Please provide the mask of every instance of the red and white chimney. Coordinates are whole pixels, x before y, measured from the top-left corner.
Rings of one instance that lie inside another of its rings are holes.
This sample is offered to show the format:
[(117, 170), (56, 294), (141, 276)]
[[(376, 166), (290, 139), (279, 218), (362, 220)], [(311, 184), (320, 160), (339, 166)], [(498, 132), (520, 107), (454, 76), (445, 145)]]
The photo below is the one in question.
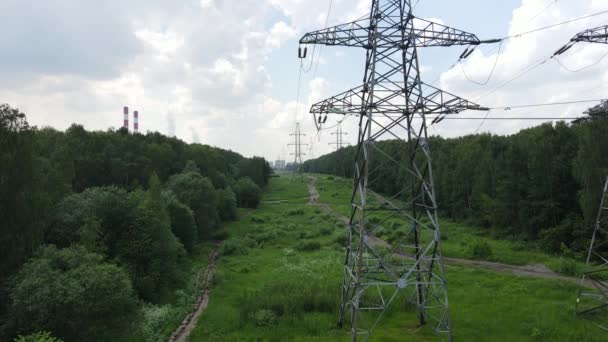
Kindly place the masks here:
[(128, 131), (129, 125), (129, 110), (127, 106), (123, 107), (123, 128), (127, 129)]
[(134, 111), (134, 132), (137, 133), (138, 133), (139, 126), (138, 119), (138, 111), (136, 111), (138, 110)]

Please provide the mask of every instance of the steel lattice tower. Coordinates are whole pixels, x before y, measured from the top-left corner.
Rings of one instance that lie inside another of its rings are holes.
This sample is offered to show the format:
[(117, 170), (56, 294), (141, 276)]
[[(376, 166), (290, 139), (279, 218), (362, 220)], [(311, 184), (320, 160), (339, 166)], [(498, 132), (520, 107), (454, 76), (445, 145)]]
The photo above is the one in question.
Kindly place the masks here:
[[(361, 336), (367, 339), (383, 317), (396, 303), (408, 301), (416, 306), (420, 324), (431, 323), (436, 332), (451, 341), (451, 332), (447, 289), (432, 173), (431, 157), (427, 136), (427, 118), (432, 117), (434, 122), (440, 121), (444, 116), (468, 109), (488, 110), (424, 83), (420, 79), (417, 49), (422, 47), (464, 45), (477, 45), (482, 43), (475, 35), (413, 17), (410, 0), (372, 0), (369, 18), (309, 33), (300, 40), (300, 44), (319, 44), (358, 47), (366, 50), (365, 68), (362, 85), (313, 105), (310, 112), (316, 115), (338, 114), (359, 116), (358, 143), (355, 156), (350, 218), (342, 290), (342, 298), (338, 323), (341, 327), (345, 319), (350, 320), (352, 341)], [(393, 172), (399, 172), (404, 178), (400, 184), (394, 184), (398, 191), (384, 197), (374, 190), (378, 180), (382, 179), (381, 168), (391, 163)], [(406, 223), (405, 231), (389, 246), (373, 236), (376, 231), (395, 218)], [(385, 148), (378, 140), (394, 139), (400, 142), (398, 150)]]
[(302, 171), (303, 157), (307, 154), (302, 151), (302, 146), (308, 146), (308, 144), (302, 144), (301, 138), (307, 135), (300, 132), (300, 124), (296, 122), (295, 132), (289, 135), (294, 137), (294, 143), (287, 144), (294, 147), (294, 153), (289, 154), (294, 156), (294, 163), (296, 167), (296, 172), (300, 174), (303, 179), (303, 169)]
[(576, 304), (576, 311), (577, 315), (595, 318), (599, 326), (608, 331), (608, 323), (605, 318), (608, 314), (608, 283), (604, 280), (608, 275), (608, 177), (605, 183), (592, 238), (586, 261), (586, 265), (579, 288)]
[(336, 136), (336, 142), (334, 143), (329, 143), (329, 145), (335, 145), (336, 147), (336, 151), (340, 150), (344, 145), (343, 138), (344, 135), (348, 135), (348, 133), (347, 132), (343, 132), (341, 122), (337, 122), (339, 123), (336, 126), (336, 132), (330, 134)]

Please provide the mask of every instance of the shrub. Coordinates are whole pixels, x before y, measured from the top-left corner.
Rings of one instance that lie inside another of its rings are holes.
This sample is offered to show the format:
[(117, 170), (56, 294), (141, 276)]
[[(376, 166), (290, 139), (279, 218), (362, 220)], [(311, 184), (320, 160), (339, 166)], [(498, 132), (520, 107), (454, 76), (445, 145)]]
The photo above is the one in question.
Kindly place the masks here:
[(230, 235), (228, 229), (224, 228), (216, 230), (211, 234), (212, 239), (215, 240), (226, 240)]
[(245, 244), (243, 240), (239, 239), (230, 239), (225, 241), (222, 245), (221, 251), (220, 251), (222, 255), (239, 255), (246, 254), (248, 250), (248, 248)]
[(264, 223), (265, 221), (266, 220), (262, 217), (256, 216), (257, 215), (252, 215), (250, 219), (252, 222), (257, 223)]
[(22, 335), (16, 336), (18, 337), (14, 339), (14, 342), (63, 342), (63, 341), (59, 339), (52, 336), (50, 332), (38, 332), (24, 336)]
[(333, 229), (331, 227), (325, 226), (319, 229), (319, 233), (322, 235), (330, 235), (332, 233)]
[(344, 247), (347, 245), (348, 241), (348, 237), (346, 233), (340, 233), (334, 237), (333, 241), (340, 246)]
[(483, 260), (488, 260), (493, 254), (491, 246), (486, 240), (476, 240), (468, 246), (467, 254), (468, 254), (470, 258), (474, 259)]
[(574, 259), (568, 258), (560, 257), (556, 268), (556, 272), (567, 275), (574, 276), (578, 276), (582, 273), (578, 265)]
[(311, 251), (318, 250), (321, 248), (321, 244), (317, 241), (311, 240), (304, 240), (299, 242), (296, 246), (296, 249), (300, 251)]
[(255, 325), (259, 327), (271, 327), (276, 325), (277, 321), (277, 317), (275, 313), (271, 310), (265, 309), (261, 309), (257, 311), (253, 315), (252, 319)]
[(291, 209), (286, 212), (286, 215), (291, 216), (295, 216), (302, 215), (304, 214), (304, 210), (300, 208), (296, 209)]
[(334, 177), (333, 176), (329, 176), (325, 179), (330, 180), (334, 180)]

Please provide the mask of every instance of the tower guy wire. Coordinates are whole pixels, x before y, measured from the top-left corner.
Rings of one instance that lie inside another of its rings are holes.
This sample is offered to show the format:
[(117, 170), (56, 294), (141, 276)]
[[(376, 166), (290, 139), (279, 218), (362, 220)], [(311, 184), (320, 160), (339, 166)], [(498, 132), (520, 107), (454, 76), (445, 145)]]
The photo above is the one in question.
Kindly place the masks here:
[[(418, 322), (422, 325), (429, 324), (442, 339), (452, 339), (447, 286), (432, 172), (431, 154), (427, 133), (427, 115), (434, 115), (434, 122), (440, 121), (448, 115), (467, 110), (484, 110), (488, 109), (434, 87), (421, 81), (417, 49), (426, 47), (469, 46), (499, 42), (495, 40), (481, 41), (475, 35), (413, 16), (411, 0), (372, 0), (369, 17), (308, 33), (301, 38), (300, 44), (314, 44), (363, 48), (367, 52), (362, 85), (313, 105), (310, 111), (315, 117), (315, 121), (324, 124), (328, 114), (357, 116), (359, 124), (357, 144), (354, 157), (353, 187), (350, 204), (351, 210), (347, 231), (348, 235), (342, 286), (338, 325), (342, 326), (345, 321), (350, 324), (351, 342), (360, 338), (367, 340), (375, 329), (380, 329), (382, 319), (389, 310), (395, 309), (396, 303), (407, 301), (417, 308)], [(394, 231), (399, 236), (391, 245), (381, 247), (373, 237), (379, 228), (388, 229), (390, 222), (400, 221), (408, 227), (407, 232)], [(404, 174), (404, 182), (380, 194), (377, 186), (384, 176), (381, 172), (385, 164), (394, 165), (394, 170)], [(387, 138), (393, 139), (395, 144), (385, 144), (378, 142)]]
[(294, 176), (297, 172), (303, 180), (303, 171), (302, 167), (303, 161), (303, 157), (307, 154), (301, 151), (303, 146), (308, 146), (308, 144), (302, 143), (302, 137), (307, 135), (302, 133), (301, 132), (300, 128), (300, 124), (298, 121), (296, 124), (294, 133), (290, 134), (293, 138), (294, 142), (287, 145), (289, 146), (293, 146), (295, 151), (289, 155), (294, 156)]

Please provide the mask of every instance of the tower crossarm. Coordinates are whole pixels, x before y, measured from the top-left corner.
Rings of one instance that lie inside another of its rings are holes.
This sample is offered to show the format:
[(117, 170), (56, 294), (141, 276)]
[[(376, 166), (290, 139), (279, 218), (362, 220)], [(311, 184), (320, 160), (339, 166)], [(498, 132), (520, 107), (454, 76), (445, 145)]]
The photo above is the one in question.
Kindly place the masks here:
[(574, 36), (571, 41), (574, 42), (582, 42), (599, 43), (608, 44), (608, 25), (604, 25), (599, 27), (594, 28), (583, 31)]
[[(381, 21), (376, 21), (379, 26), (377, 32), (373, 30), (369, 19), (363, 19), (307, 33), (300, 40), (300, 44), (315, 44), (337, 46), (360, 47), (368, 49), (372, 48), (371, 42), (375, 40), (377, 48), (405, 48), (413, 41), (417, 47), (447, 46), (458, 45), (478, 45), (482, 43), (476, 35), (427, 20), (414, 18), (415, 27), (413, 40), (403, 39), (404, 25), (397, 16), (386, 18)], [(372, 36), (377, 33), (377, 37)]]
[[(419, 105), (404, 106), (406, 99), (406, 95), (402, 89), (390, 90), (383, 89), (377, 92), (374, 98), (374, 102), (368, 105), (387, 114), (409, 115), (417, 113), (423, 113), (437, 116), (434, 121), (440, 121), (440, 119), (446, 115), (459, 113), (466, 110), (479, 110), (483, 111), (489, 109), (432, 86), (424, 84), (423, 91), (425, 95), (421, 100)], [(310, 112), (314, 115), (321, 115), (336, 114), (341, 115), (364, 114), (367, 108), (363, 104), (362, 100), (365, 95), (365, 86), (359, 86), (337, 95), (312, 105)]]

